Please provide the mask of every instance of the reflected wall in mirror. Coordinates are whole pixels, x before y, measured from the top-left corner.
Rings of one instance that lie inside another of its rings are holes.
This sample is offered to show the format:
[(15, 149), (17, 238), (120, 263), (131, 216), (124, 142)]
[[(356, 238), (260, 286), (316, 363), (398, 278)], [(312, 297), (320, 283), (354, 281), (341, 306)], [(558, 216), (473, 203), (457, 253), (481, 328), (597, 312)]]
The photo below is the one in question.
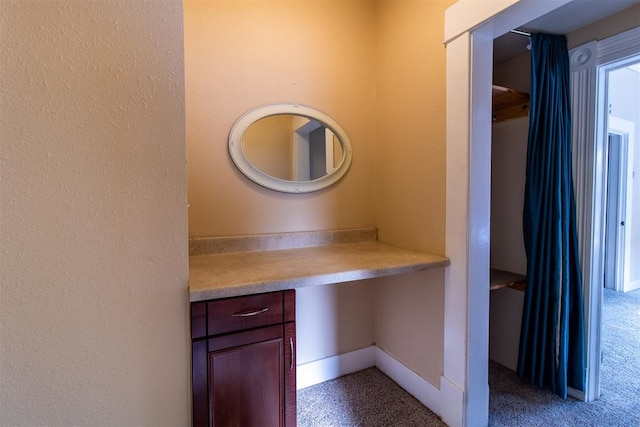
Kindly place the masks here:
[(308, 181), (317, 179), (333, 172), (337, 167), (342, 157), (342, 145), (334, 133), (319, 121), (302, 116), (290, 114), (279, 114), (260, 119), (250, 125), (246, 131), (242, 141), (244, 153), (247, 159), (254, 167), (268, 175), (280, 179), (294, 181)]
[(334, 120), (322, 113), (309, 107), (292, 104), (273, 104), (256, 108), (243, 115), (234, 125), (229, 136), (229, 148), (232, 159), (243, 174), (262, 186), (279, 191), (288, 192), (305, 192), (316, 191), (333, 184), (345, 174), (351, 162), (351, 149), (349, 140), (346, 134)]

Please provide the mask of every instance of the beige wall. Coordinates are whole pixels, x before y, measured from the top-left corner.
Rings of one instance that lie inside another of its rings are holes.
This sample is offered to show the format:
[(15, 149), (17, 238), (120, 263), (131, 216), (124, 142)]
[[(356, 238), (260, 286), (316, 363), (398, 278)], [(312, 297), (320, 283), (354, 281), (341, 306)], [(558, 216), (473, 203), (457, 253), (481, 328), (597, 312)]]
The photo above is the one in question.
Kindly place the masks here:
[[(442, 40), (445, 9), (454, 1), (378, 1), (376, 9), (376, 50), (377, 90), (376, 109), (377, 137), (376, 141), (375, 214), (380, 240), (433, 253), (444, 254), (445, 222), (445, 50)], [(375, 337), (377, 345), (400, 360), (438, 388), (443, 367), (444, 317), (444, 271), (428, 271), (413, 274), (379, 279), (375, 297)]]
[(375, 120), (377, 124), (375, 194), (375, 212), (381, 240), (439, 254), (444, 254), (445, 224), (445, 50), (442, 40), (445, 9), (455, 1), (377, 1), (377, 61), (377, 92)]
[[(444, 9), (454, 1), (413, 1), (203, 2), (185, 2), (185, 48), (189, 215), (189, 235), (195, 237), (373, 226), (379, 227), (381, 240), (440, 254), (444, 253), (444, 47), (442, 43)], [(375, 340), (437, 386), (442, 370), (443, 311), (443, 277), (427, 273), (383, 279), (378, 287), (358, 283), (348, 288), (298, 289), (298, 302), (299, 364), (367, 346)], [(350, 137), (354, 155), (353, 165), (343, 180), (331, 189), (307, 195), (287, 195), (263, 189), (237, 173), (227, 154), (227, 135), (234, 122), (244, 112), (256, 106), (275, 102), (294, 102), (313, 106), (337, 120)], [(386, 327), (381, 323), (401, 315), (403, 304), (418, 305), (429, 319), (403, 328)], [(375, 301), (374, 289), (385, 295), (396, 287), (402, 288), (394, 304), (386, 305), (382, 296), (375, 305), (376, 331), (372, 331), (372, 306), (362, 305), (362, 301)], [(321, 345), (305, 344), (304, 336), (321, 337)], [(323, 325), (334, 325), (334, 313), (341, 321), (334, 327), (323, 329)], [(322, 300), (324, 309), (318, 312), (316, 302)]]
[[(524, 202), (525, 177), (529, 121), (527, 116), (492, 124), (491, 204), (491, 267), (521, 274), (526, 274), (526, 256), (522, 231), (522, 214)], [(531, 56), (529, 51), (494, 66), (494, 84), (529, 93), (531, 74)]]
[[(374, 226), (372, 202), (375, 128), (374, 115), (375, 93), (375, 39), (372, 1), (306, 1), (302, 2), (254, 1), (213, 2), (185, 1), (185, 30), (186, 114), (188, 160), (189, 236), (198, 237)], [(277, 102), (291, 102), (312, 106), (334, 118), (349, 135), (355, 156), (350, 170), (340, 182), (329, 190), (308, 194), (284, 194), (265, 189), (248, 180), (236, 170), (228, 155), (227, 138), (232, 125), (239, 116), (256, 106)]]
[(444, 269), (437, 269), (378, 279), (374, 301), (375, 343), (382, 349), (393, 356), (437, 388), (440, 386), (440, 378), (443, 373), (444, 336), (443, 331), (444, 305)]
[[(375, 225), (380, 231), (380, 240), (440, 254), (444, 253), (445, 153), (444, 89), (445, 51), (442, 42), (444, 10), (452, 1), (402, 1), (208, 2), (186, 1), (185, 6), (185, 48), (189, 215), (189, 235), (195, 237), (357, 227)], [(371, 283), (356, 284), (342, 291), (335, 286), (298, 290), (299, 364), (370, 345), (373, 339), (437, 387), (442, 370), (443, 326), (443, 276), (430, 272), (385, 279)], [(349, 135), (354, 155), (351, 170), (337, 185), (325, 191), (304, 195), (282, 194), (261, 188), (237, 173), (227, 154), (227, 135), (234, 122), (242, 113), (258, 105), (275, 102), (293, 102), (313, 106), (335, 119)], [(418, 322), (406, 323), (408, 306), (419, 309)], [(395, 294), (393, 305), (385, 303), (387, 294)], [(317, 310), (317, 301), (323, 301), (324, 310)], [(373, 306), (362, 305), (362, 301), (376, 301)], [(307, 343), (304, 336), (317, 338)]]
[(242, 141), (243, 150), (248, 161), (255, 167), (262, 172), (273, 177), (288, 180), (294, 180), (293, 161), (293, 150), (294, 138), (293, 115), (278, 115), (255, 121), (245, 132)]
[(618, 34), (627, 30), (640, 26), (640, 4), (625, 10), (567, 34), (567, 41), (569, 49), (575, 47), (593, 40), (602, 40), (613, 35)]
[[(217, 2), (186, 1), (184, 6), (185, 26), (186, 109), (189, 213), (189, 234), (193, 237), (214, 236), (362, 227), (374, 225), (372, 197), (376, 126), (374, 121), (375, 85), (375, 28), (373, 3), (368, 1), (255, 2), (251, 1)], [(348, 174), (331, 189), (309, 194), (285, 194), (265, 189), (247, 179), (236, 170), (227, 153), (227, 136), (235, 120), (246, 111), (260, 105), (275, 102), (289, 102), (312, 106), (334, 118), (349, 136), (355, 156)], [(298, 364), (372, 345), (373, 339), (372, 307), (362, 307), (362, 301), (373, 300), (373, 286), (343, 285), (297, 290)]]
[(190, 373), (187, 304), (187, 246), (184, 129), (182, 9), (180, 1), (138, 2), (2, 1), (0, 5), (1, 82), (0, 237), (0, 425), (187, 425), (190, 419)]

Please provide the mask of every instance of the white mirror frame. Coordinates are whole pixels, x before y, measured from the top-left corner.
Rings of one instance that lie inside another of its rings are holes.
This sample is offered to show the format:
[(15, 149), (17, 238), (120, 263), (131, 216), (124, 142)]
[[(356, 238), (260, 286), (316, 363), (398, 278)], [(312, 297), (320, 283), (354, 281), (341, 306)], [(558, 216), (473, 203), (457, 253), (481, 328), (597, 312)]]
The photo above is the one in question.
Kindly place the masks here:
[[(344, 131), (335, 120), (323, 113), (310, 107), (297, 104), (283, 104), (271, 104), (260, 106), (242, 115), (234, 124), (230, 132), (228, 141), (230, 154), (233, 162), (244, 175), (259, 185), (277, 191), (291, 193), (306, 193), (320, 190), (332, 185), (342, 178), (350, 167), (352, 159), (352, 149), (349, 139)], [(246, 130), (252, 124), (258, 120), (267, 117), (281, 114), (292, 114), (313, 119), (323, 124), (333, 132), (342, 144), (342, 157), (337, 167), (333, 172), (315, 180), (305, 181), (292, 181), (280, 179), (266, 174), (255, 168), (247, 159), (243, 150), (242, 140)]]

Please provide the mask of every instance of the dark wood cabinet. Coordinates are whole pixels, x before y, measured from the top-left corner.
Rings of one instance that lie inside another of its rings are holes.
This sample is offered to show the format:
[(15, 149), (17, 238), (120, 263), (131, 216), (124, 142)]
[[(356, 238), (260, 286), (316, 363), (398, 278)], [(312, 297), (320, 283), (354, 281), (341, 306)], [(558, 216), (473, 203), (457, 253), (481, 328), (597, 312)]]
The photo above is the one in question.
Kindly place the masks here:
[(295, 300), (295, 290), (284, 291), (191, 303), (192, 358), (193, 410), (193, 426), (278, 426), (287, 427), (296, 425)]

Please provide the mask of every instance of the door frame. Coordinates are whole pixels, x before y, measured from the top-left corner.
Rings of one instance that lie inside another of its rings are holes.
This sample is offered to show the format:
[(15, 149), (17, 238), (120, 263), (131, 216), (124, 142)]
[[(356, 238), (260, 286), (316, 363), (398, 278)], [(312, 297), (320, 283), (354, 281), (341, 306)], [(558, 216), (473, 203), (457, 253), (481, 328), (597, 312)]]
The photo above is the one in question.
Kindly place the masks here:
[(576, 218), (579, 250), (583, 279), (583, 296), (585, 320), (586, 358), (585, 390), (583, 395), (578, 394), (573, 397), (586, 401), (598, 400), (600, 393), (600, 371), (601, 349), (600, 343), (602, 314), (602, 280), (604, 272), (604, 237), (606, 168), (604, 164), (608, 134), (608, 114), (606, 106), (606, 85), (607, 71), (625, 66), (623, 60), (627, 59), (632, 63), (632, 58), (640, 54), (640, 47), (637, 43), (640, 33), (640, 26), (599, 41), (593, 41), (574, 48), (569, 51), (571, 68), (573, 140), (573, 166), (576, 203)]
[[(630, 229), (627, 225), (631, 225), (630, 218), (630, 209), (628, 208), (632, 201), (632, 196), (629, 192), (629, 183), (631, 183), (633, 178), (633, 167), (635, 132), (635, 126), (633, 122), (609, 115), (607, 125), (607, 140), (611, 134), (620, 136), (619, 169), (619, 175), (617, 178), (619, 182), (618, 201), (617, 199), (619, 217), (618, 221), (622, 220), (625, 224), (622, 229), (620, 227), (616, 227), (617, 243), (615, 258), (617, 280), (615, 290), (619, 292), (624, 292), (629, 289), (631, 262), (631, 248)], [(606, 158), (609, 159), (609, 152)], [(608, 179), (612, 178), (608, 175)]]
[(607, 168), (605, 200), (606, 206), (604, 228), (605, 247), (604, 254), (605, 258), (604, 277), (604, 288), (622, 292), (624, 288), (624, 258), (620, 254), (625, 254), (624, 245), (626, 238), (620, 224), (621, 219), (626, 216), (626, 153), (627, 149), (625, 135), (609, 130), (607, 137), (607, 153), (605, 161)]
[[(446, 252), (451, 264), (445, 271), (444, 363), (440, 386), (441, 414), (443, 421), (452, 426), (488, 424), (488, 354), (490, 173), (491, 99), (493, 39), (566, 4), (571, 0), (526, 1), (510, 0), (496, 0), (489, 3), (472, 0), (460, 0), (445, 11), (446, 79)], [(593, 125), (596, 121), (593, 112), (587, 112), (584, 123)], [(593, 136), (595, 127), (591, 126), (585, 130)], [(586, 304), (585, 312), (592, 306)]]
[(460, 0), (445, 11), (446, 76), (446, 220), (445, 243), (450, 265), (445, 271), (444, 304), (444, 362), (440, 385), (440, 415), (445, 423), (452, 426), (488, 425), (488, 384), (489, 282), (491, 129), (491, 92), (493, 68), (493, 39), (571, 2), (572, 0), (524, 1), (514, 0), (496, 0), (489, 2), (473, 0)]

